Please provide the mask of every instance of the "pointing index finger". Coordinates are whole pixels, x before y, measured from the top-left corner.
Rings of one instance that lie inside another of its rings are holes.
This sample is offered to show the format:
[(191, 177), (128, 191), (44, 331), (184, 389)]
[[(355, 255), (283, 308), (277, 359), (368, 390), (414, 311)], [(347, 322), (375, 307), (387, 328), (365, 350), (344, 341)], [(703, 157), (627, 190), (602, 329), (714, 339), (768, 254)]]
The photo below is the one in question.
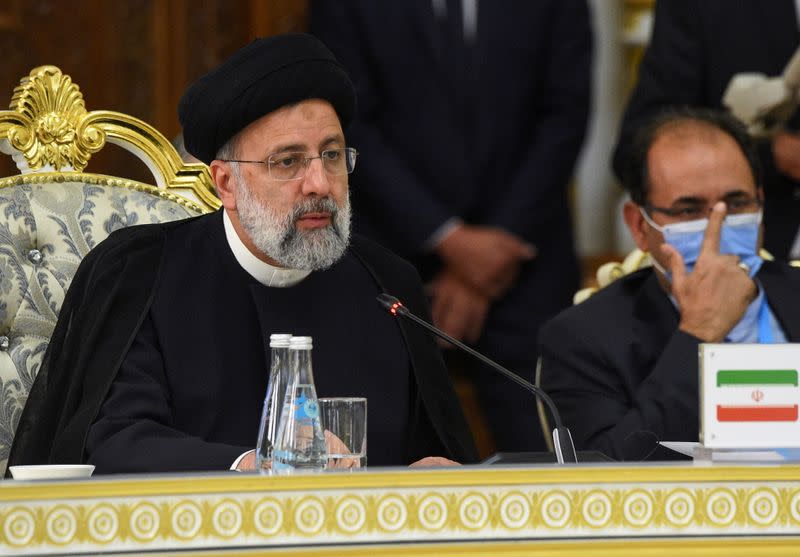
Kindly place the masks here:
[(667, 265), (672, 276), (672, 281), (673, 285), (676, 289), (680, 289), (686, 276), (686, 271), (683, 259), (678, 251), (672, 246), (668, 244), (662, 244), (661, 249), (662, 254), (668, 258)]
[(726, 204), (720, 200), (713, 207), (708, 219), (709, 221), (704, 236), (701, 253), (710, 253), (719, 254), (721, 230), (724, 219), (726, 215)]

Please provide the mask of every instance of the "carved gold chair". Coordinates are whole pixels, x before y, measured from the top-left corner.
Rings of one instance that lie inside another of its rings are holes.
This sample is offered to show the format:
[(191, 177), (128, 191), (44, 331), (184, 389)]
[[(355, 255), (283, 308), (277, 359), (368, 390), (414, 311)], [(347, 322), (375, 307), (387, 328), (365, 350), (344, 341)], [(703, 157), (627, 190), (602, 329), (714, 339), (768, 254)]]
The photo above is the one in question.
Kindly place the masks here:
[[(220, 207), (207, 167), (202, 164), (185, 164), (165, 137), (148, 124), (125, 114), (108, 111), (87, 111), (79, 87), (56, 66), (43, 66), (33, 69), (14, 90), (8, 111), (0, 111), (0, 151), (12, 157), (21, 174), (0, 179), (0, 384), (0, 478), (4, 472), (15, 429), (55, 325), (66, 291), (82, 258), (114, 230), (136, 224), (163, 222), (192, 217)], [(91, 156), (108, 144), (120, 146), (144, 162), (153, 176), (153, 185), (84, 171)]]
[(597, 287), (587, 287), (580, 290), (573, 296), (573, 303), (577, 305), (588, 298), (599, 289), (606, 286), (615, 280), (637, 270), (652, 266), (652, 262), (648, 253), (639, 249), (635, 249), (626, 256), (622, 262), (618, 262), (614, 261), (605, 263), (599, 267), (596, 273)]

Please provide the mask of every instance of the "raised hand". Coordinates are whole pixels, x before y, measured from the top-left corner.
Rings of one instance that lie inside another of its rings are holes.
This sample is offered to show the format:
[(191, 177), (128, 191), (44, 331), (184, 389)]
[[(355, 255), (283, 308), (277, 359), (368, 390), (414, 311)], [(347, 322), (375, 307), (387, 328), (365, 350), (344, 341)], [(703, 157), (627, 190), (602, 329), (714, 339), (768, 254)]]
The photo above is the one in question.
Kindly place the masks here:
[(668, 257), (670, 270), (672, 274), (672, 293), (677, 301), (681, 315), (679, 329), (706, 342), (721, 342), (729, 332), (743, 316), (748, 306), (757, 294), (757, 287), (746, 271), (739, 267), (739, 256), (720, 254), (720, 238), (722, 226), (726, 213), (725, 202), (718, 202), (712, 209), (699, 256), (693, 271), (687, 274), (683, 259), (674, 247), (667, 244), (661, 246), (662, 253)]

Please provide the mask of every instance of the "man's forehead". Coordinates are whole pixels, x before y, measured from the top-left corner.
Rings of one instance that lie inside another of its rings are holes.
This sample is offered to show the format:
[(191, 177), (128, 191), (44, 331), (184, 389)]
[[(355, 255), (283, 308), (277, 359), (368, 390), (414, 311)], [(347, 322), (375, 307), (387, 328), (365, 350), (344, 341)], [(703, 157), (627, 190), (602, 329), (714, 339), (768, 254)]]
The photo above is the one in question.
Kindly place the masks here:
[(680, 122), (673, 125), (668, 125), (657, 134), (648, 153), (649, 186), (651, 202), (665, 203), (680, 198), (719, 199), (736, 192), (755, 193), (756, 187), (749, 162), (735, 139), (721, 130), (706, 123), (690, 122)]

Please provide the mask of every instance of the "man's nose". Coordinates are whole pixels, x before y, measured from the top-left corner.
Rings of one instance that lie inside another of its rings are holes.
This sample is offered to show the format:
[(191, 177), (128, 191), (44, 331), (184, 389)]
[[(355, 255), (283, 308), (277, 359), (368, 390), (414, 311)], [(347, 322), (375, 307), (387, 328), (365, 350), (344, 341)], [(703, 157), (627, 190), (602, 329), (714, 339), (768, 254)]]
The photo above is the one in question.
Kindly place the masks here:
[(331, 185), (330, 178), (324, 168), (323, 162), (320, 157), (316, 157), (309, 160), (305, 175), (303, 180), (302, 189), (304, 195), (310, 195), (315, 194), (324, 197), (330, 193), (331, 189)]

